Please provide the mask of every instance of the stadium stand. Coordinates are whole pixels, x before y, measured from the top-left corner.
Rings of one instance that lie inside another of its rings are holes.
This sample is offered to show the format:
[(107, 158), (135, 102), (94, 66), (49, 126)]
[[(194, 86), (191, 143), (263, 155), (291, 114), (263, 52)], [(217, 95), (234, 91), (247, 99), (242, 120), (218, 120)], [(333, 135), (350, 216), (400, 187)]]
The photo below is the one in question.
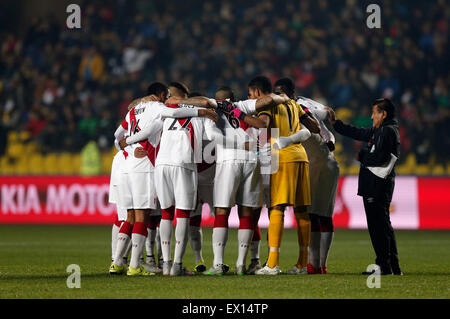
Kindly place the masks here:
[[(311, 97), (336, 108), (338, 117), (357, 125), (370, 125), (370, 102), (382, 96), (391, 98), (399, 108), (402, 153), (398, 174), (450, 175), (450, 138), (448, 132), (450, 126), (449, 65), (449, 14), (445, 0), (423, 1), (383, 1), (382, 29), (370, 29), (365, 26), (367, 1), (276, 1), (244, 1), (232, 0), (216, 2), (190, 1), (140, 1), (82, 2), (82, 29), (71, 31), (53, 17), (33, 18), (20, 28), (0, 28), (0, 174), (80, 174), (80, 151), (93, 140), (101, 154), (100, 165), (102, 174), (108, 174), (113, 154), (113, 132), (125, 114), (128, 104), (135, 98), (143, 95), (148, 84), (155, 80), (165, 82), (176, 80), (184, 82), (192, 89), (212, 96), (217, 86), (230, 85), (238, 97), (245, 98), (247, 81), (257, 74), (265, 74), (273, 80), (287, 76), (295, 79), (298, 94)], [(358, 174), (358, 164), (354, 159), (358, 145), (337, 135), (336, 154), (343, 174)]]

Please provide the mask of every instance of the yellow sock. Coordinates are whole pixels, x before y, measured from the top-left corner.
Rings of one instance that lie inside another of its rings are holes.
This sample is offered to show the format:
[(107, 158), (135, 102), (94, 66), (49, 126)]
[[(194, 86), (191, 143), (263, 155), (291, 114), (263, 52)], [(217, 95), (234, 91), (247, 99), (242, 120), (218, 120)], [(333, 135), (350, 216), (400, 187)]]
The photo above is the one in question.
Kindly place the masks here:
[(297, 229), (299, 249), (299, 255), (297, 263), (297, 267), (300, 268), (306, 267), (308, 262), (308, 249), (310, 241), (311, 228), (311, 224), (308, 213), (297, 213), (296, 215), (297, 225)]
[(270, 219), (268, 231), (269, 256), (267, 263), (268, 267), (273, 268), (279, 264), (279, 251), (281, 244), (283, 234), (284, 224), (284, 213), (277, 209), (272, 209), (270, 212)]

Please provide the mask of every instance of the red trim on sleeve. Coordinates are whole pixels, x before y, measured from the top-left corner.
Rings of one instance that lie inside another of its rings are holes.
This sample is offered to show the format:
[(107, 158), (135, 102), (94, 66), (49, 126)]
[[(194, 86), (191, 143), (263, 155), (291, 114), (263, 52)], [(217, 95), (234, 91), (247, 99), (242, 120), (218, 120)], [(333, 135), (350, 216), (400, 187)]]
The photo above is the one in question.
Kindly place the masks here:
[(122, 127), (126, 130), (128, 130), (128, 124), (125, 119), (121, 124)]

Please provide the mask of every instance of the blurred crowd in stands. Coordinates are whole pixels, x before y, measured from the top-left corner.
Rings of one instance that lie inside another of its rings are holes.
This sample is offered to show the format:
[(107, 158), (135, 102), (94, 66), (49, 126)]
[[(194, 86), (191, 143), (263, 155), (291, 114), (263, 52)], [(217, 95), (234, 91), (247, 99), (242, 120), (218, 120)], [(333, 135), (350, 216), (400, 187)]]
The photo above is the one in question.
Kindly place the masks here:
[[(191, 89), (212, 97), (218, 86), (227, 85), (233, 88), (237, 97), (247, 98), (247, 82), (257, 74), (267, 75), (274, 81), (280, 77), (290, 77), (295, 80), (297, 94), (316, 99), (336, 109), (339, 118), (359, 126), (371, 126), (371, 103), (378, 97), (390, 97), (398, 108), (402, 146), (401, 162), (412, 153), (419, 164), (433, 162), (445, 164), (450, 161), (449, 28), (450, 8), (446, 0), (420, 1), (383, 1), (381, 5), (381, 29), (368, 29), (366, 7), (370, 2), (353, 0), (331, 1), (240, 1), (236, 0), (214, 1), (144, 1), (117, 1), (81, 3), (81, 29), (68, 29), (65, 24), (51, 17), (33, 19), (22, 33), (0, 31), (0, 157), (6, 153), (8, 131), (28, 131), (30, 140), (37, 141), (41, 152), (78, 152), (93, 139), (101, 151), (110, 151), (113, 144), (113, 133), (127, 111), (128, 104), (134, 99), (145, 94), (146, 87), (153, 81), (182, 81)], [(337, 137), (342, 146), (342, 163), (349, 165), (354, 161), (357, 144), (350, 140)]]

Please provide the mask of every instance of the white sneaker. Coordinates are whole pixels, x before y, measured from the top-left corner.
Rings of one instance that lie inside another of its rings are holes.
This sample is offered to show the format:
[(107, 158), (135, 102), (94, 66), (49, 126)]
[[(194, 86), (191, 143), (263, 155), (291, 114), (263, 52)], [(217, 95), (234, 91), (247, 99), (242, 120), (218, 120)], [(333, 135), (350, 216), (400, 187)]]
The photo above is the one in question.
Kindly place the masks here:
[(289, 274), (308, 274), (307, 267), (299, 268), (295, 265), (294, 266), (286, 272)]
[(163, 265), (163, 271), (162, 271), (164, 276), (169, 276), (171, 271), (172, 266), (172, 262), (171, 261), (165, 262), (164, 260)]
[(256, 275), (277, 275), (281, 273), (281, 271), (279, 268), (279, 266), (275, 266), (274, 268), (270, 268), (270, 267), (266, 265), (266, 266), (256, 271), (255, 272)]
[(260, 263), (259, 259), (252, 259), (247, 271), (247, 275), (248, 274), (254, 275), (256, 271), (262, 268), (260, 264)]
[(171, 268), (170, 272), (170, 276), (187, 276), (194, 275), (193, 273), (189, 271), (184, 267), (182, 267), (182, 263), (174, 263)]

